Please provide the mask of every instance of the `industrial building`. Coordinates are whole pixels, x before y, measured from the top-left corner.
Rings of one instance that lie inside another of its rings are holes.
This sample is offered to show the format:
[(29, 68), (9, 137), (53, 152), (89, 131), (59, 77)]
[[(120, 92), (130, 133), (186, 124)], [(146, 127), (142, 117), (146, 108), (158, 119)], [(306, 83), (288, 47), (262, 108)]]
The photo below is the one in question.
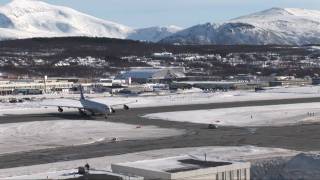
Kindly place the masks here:
[(205, 90), (209, 89), (214, 90), (226, 90), (245, 89), (251, 89), (252, 87), (247, 84), (249, 83), (243, 82), (239, 82), (221, 81), (182, 81), (180, 82), (174, 82), (171, 84), (171, 88), (173, 89), (178, 88), (184, 89), (185, 88), (189, 88), (193, 87), (198, 88)]
[(186, 179), (190, 180), (194, 179), (203, 180), (249, 180), (250, 178), (250, 163), (244, 162), (228, 162), (201, 160), (193, 158), (189, 156), (176, 156), (178, 157), (173, 157), (161, 159), (149, 160), (133, 162), (115, 164), (111, 164), (112, 172), (115, 173), (131, 176), (140, 176), (147, 180), (150, 179), (168, 180), (173, 179), (177, 180), (181, 179)]
[(244, 83), (237, 82), (233, 82), (215, 81), (182, 81), (180, 82), (176, 82), (172, 83), (171, 87), (184, 88), (189, 88), (194, 87), (202, 89), (223, 89), (227, 90), (232, 89), (236, 89), (236, 87)]
[(25, 95), (31, 92), (33, 92), (30, 94), (34, 94), (34, 92), (38, 92), (36, 93), (39, 94), (46, 92), (49, 92), (53, 90), (56, 91), (60, 91), (62, 92), (67, 90), (73, 87), (74, 83), (72, 82), (65, 81), (49, 80), (17, 80), (13, 81), (0, 81), (0, 95), (8, 95), (16, 93), (17, 94), (25, 94)]
[(163, 83), (170, 82), (174, 80), (177, 80), (185, 78), (184, 69), (179, 67), (175, 67), (169, 68), (171, 67), (161, 68), (147, 68), (143, 67), (145, 68), (131, 68), (130, 70), (122, 72), (115, 78), (118, 79), (127, 79), (131, 78), (132, 83), (146, 83), (150, 82), (157, 83)]

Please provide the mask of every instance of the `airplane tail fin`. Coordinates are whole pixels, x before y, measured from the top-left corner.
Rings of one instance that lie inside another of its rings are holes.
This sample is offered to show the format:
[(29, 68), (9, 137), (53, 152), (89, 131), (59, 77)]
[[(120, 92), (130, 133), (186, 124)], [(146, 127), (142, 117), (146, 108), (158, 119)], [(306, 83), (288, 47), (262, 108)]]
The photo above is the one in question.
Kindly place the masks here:
[(85, 99), (83, 92), (83, 88), (82, 85), (79, 86), (80, 92), (80, 96), (81, 94), (80, 99), (83, 100)]

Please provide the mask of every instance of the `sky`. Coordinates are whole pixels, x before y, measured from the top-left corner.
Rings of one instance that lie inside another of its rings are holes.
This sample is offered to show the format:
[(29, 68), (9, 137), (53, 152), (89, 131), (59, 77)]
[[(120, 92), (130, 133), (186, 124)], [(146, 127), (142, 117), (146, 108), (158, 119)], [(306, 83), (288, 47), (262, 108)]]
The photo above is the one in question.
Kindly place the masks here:
[[(42, 0), (52, 4), (67, 6), (88, 14), (107, 20), (112, 21), (135, 28), (155, 26), (162, 26), (175, 25), (183, 27), (189, 27), (198, 24), (209, 22), (214, 22), (218, 23), (240, 16), (267, 9), (274, 7), (283, 7), (302, 8), (320, 10), (320, 0)], [(9, 2), (11, 0), (0, 0), (0, 5), (2, 5)]]

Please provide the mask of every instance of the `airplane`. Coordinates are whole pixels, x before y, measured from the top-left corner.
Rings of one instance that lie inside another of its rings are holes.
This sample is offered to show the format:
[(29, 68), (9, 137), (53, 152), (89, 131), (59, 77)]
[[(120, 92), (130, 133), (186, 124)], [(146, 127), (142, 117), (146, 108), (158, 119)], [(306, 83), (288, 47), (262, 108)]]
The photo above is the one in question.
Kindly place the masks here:
[(80, 84), (79, 88), (80, 90), (80, 99), (75, 101), (74, 99), (72, 103), (66, 103), (58, 102), (58, 103), (54, 105), (50, 104), (51, 105), (44, 105), (47, 106), (53, 106), (58, 107), (58, 112), (62, 113), (65, 110), (62, 108), (73, 108), (78, 109), (79, 113), (82, 115), (87, 115), (86, 111), (87, 112), (90, 112), (93, 116), (97, 114), (101, 114), (105, 115), (106, 120), (108, 117), (108, 115), (115, 113), (115, 111), (114, 107), (122, 105), (124, 110), (128, 110), (130, 109), (128, 105), (126, 104), (138, 102), (137, 101), (137, 100), (134, 102), (130, 102), (123, 104), (117, 104), (109, 105), (101, 103), (91, 100), (86, 99), (84, 96), (83, 92), (83, 88)]

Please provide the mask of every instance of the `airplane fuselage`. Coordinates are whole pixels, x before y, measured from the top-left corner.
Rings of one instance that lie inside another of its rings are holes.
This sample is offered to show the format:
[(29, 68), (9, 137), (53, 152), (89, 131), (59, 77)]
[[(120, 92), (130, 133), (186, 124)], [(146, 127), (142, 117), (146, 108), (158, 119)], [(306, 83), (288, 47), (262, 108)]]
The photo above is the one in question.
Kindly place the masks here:
[(89, 100), (85, 99), (80, 99), (80, 101), (82, 105), (84, 110), (90, 111), (92, 113), (107, 114), (112, 113), (112, 108), (109, 106), (105, 104)]

